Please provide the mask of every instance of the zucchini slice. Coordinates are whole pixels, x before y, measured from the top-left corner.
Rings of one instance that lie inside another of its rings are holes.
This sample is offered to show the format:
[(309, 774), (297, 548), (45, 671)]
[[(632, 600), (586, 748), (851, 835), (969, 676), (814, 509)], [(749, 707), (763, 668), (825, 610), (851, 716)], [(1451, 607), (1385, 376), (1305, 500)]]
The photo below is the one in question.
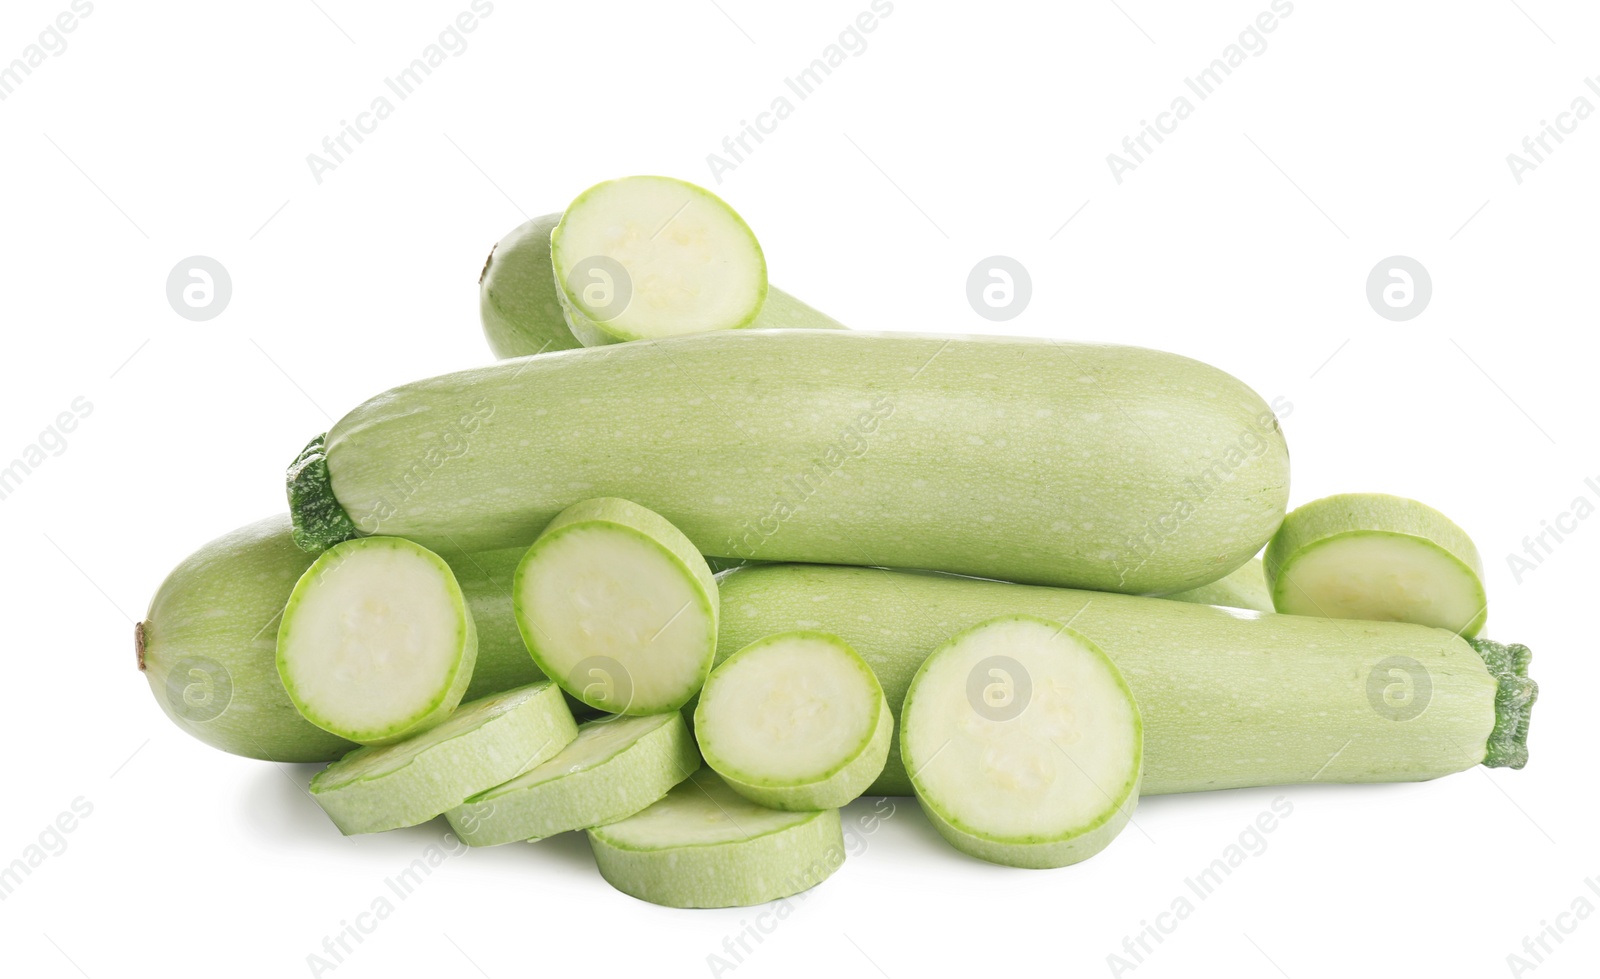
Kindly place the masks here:
[(658, 176), (634, 176), (603, 182), (583, 192), (569, 206), (550, 236), (553, 268), (567, 322), (574, 336), (587, 346), (747, 327), (754, 321), (767, 294), (766, 262), (753, 232), (732, 208), (710, 191), (684, 181)]
[(791, 811), (837, 808), (860, 796), (883, 771), (894, 723), (882, 690), (870, 668), (850, 646), (834, 635), (797, 630), (766, 637), (742, 649), (717, 667), (706, 683), (695, 711), (695, 734), (705, 760), (735, 791), (760, 805)]
[(477, 655), (477, 632), (462, 592), (448, 564), (435, 553), (402, 538), (370, 537), (343, 542), (323, 553), (300, 578), (287, 602), (278, 631), (277, 666), (285, 688), (298, 710), (316, 726), (354, 742), (371, 745), (396, 742), (445, 720), (459, 703), (471, 679)]
[(618, 890), (649, 903), (680, 908), (712, 908), (756, 905), (805, 891), (831, 875), (846, 859), (839, 811), (788, 812), (763, 808), (732, 791), (716, 774), (704, 768), (671, 790), (661, 801), (626, 819), (587, 831), (601, 875)]
[(445, 815), (463, 842), (477, 847), (543, 838), (620, 820), (651, 805), (700, 767), (700, 757), (681, 713), (673, 712), (640, 717), (611, 716), (580, 724), (576, 739), (547, 761), (505, 783), (474, 796)]
[(370, 833), (420, 824), (460, 805), (470, 796), (502, 783), (552, 757), (577, 737), (577, 727), (558, 686), (546, 680), (462, 705), (448, 720), (410, 739), (390, 745), (360, 748), (324, 769), (311, 779), (310, 793), (344, 834)]
[(1016, 615), (987, 620), (953, 637), (925, 660), (910, 685), (903, 709), (902, 756), (920, 805), (938, 831), (957, 849), (990, 862), (1025, 868), (1054, 868), (1078, 862), (1103, 850), (1128, 822), (1137, 803), (1142, 767), (1143, 738), (1140, 714), (1125, 679), (1097, 645), (1062, 624), (1034, 616)]
[(543, 531), (518, 566), (513, 587), (518, 625), (538, 667), (580, 702), (605, 712), (638, 715), (677, 710), (699, 691), (710, 668), (716, 645), (718, 603), (715, 583), (703, 557), (679, 531), (658, 514), (625, 500), (604, 498), (577, 503), (563, 511)]
[(1358, 493), (1328, 496), (1291, 511), (1267, 548), (1265, 566), (1274, 604), (1278, 612), (1315, 616), (1408, 622), (1448, 629), (1470, 639), (1484, 627), (1488, 612), (1481, 560), (1468, 534), (1441, 513), (1415, 500), (1383, 494)]

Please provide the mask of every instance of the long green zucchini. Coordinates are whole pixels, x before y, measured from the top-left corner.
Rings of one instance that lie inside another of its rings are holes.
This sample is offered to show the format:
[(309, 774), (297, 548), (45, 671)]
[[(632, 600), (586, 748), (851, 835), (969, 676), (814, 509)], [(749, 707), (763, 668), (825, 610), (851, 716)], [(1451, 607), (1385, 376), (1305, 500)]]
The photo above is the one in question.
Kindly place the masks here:
[[(1028, 615), (1059, 621), (1101, 647), (1127, 678), (1144, 721), (1144, 795), (1300, 782), (1365, 782), (1423, 780), (1481, 765), (1519, 768), (1525, 763), (1528, 716), (1538, 688), (1527, 676), (1528, 648), (1460, 638), (1447, 630), (1407, 624), (1247, 612), (1157, 599), (866, 568), (770, 565), (733, 570), (718, 577), (722, 611), (717, 657), (721, 661), (760, 637), (799, 628), (833, 633), (852, 645), (873, 669), (897, 718), (911, 679), (925, 658), (955, 634), (999, 615)], [(897, 745), (869, 794), (910, 794), (911, 788)]]
[[(265, 518), (211, 541), (178, 565), (160, 586), (136, 632), (138, 662), (159, 705), (177, 725), (200, 740), (233, 754), (285, 762), (332, 761), (356, 746), (309, 723), (295, 708), (278, 673), (276, 654), (280, 615), (297, 582), (316, 557), (295, 546), (287, 516)], [(524, 547), (497, 552), (470, 554), (452, 548), (440, 552), (451, 566), (475, 621), (478, 643), (477, 663), (465, 697), (470, 700), (542, 679), (523, 643), (516, 625), (510, 589), (513, 574)]]
[(299, 544), (316, 549), (352, 536), (381, 533), (409, 538), (431, 548), (487, 550), (528, 543), (565, 506), (596, 495), (626, 498), (663, 514), (704, 553), (718, 557), (924, 568), (1009, 580), (1161, 594), (1196, 587), (1228, 574), (1261, 549), (1283, 518), (1288, 488), (1288, 451), (1271, 409), (1243, 383), (1216, 369), (1180, 356), (1145, 349), (1024, 339), (812, 330), (734, 331), (542, 354), (405, 385), (365, 402), (308, 445), (288, 470), (288, 491)]

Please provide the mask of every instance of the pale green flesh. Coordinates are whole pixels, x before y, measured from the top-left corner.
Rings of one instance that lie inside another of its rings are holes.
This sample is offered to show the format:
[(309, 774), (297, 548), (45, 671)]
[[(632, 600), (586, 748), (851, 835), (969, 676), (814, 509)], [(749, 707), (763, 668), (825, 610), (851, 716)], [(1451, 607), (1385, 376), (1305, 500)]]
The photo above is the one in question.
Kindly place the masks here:
[(398, 741), (444, 720), (459, 703), (471, 677), (476, 658), (476, 635), (472, 618), (448, 564), (417, 544), (397, 538), (371, 537), (344, 542), (325, 552), (300, 579), (286, 605), (278, 632), (277, 665), (287, 693), (301, 713), (319, 727), (364, 745)]
[[(553, 270), (569, 328), (585, 346), (746, 327), (755, 319), (767, 292), (766, 265), (759, 245), (745, 222), (724, 202), (703, 188), (670, 178), (639, 175), (606, 182), (586, 190), (568, 208), (550, 238)], [(586, 268), (583, 263), (599, 258), (621, 267), (619, 272)]]
[(1162, 596), (1170, 600), (1227, 607), (1262, 612), (1271, 612), (1275, 610), (1265, 577), (1262, 558), (1256, 557), (1223, 578), (1209, 584), (1185, 591)]
[(553, 756), (574, 739), (578, 730), (557, 686), (545, 681), (462, 705), (448, 720), (410, 739), (390, 745), (360, 748), (316, 775), (311, 781), (310, 793), (345, 834), (374, 832), (421, 823), (462, 804), (470, 796), (502, 783)]
[(560, 212), (531, 219), (511, 231), (493, 247), (479, 278), (480, 317), (486, 340), (496, 357), (507, 358), (574, 348), (582, 345), (572, 334), (566, 322), (552, 268), (550, 253), (550, 235), (562, 216)]
[(903, 760), (919, 800), (943, 836), (958, 849), (989, 861), (1024, 867), (1059, 867), (1085, 859), (1103, 849), (1128, 821), (1137, 802), (1142, 749), (1139, 712), (1121, 676), (1098, 648), (1060, 623), (1027, 616), (1007, 616), (983, 623), (958, 635), (928, 657), (913, 680), (905, 701), (901, 744)]
[(1488, 613), (1480, 557), (1468, 535), (1440, 512), (1414, 500), (1382, 494), (1342, 494), (1316, 500), (1291, 512), (1267, 549), (1265, 570), (1275, 607), (1280, 613), (1409, 622), (1449, 629), (1470, 638), (1480, 633)]
[[(1065, 623), (1104, 650), (1131, 687), (1142, 716), (1144, 737), (1143, 794), (1304, 782), (1366, 782), (1428, 779), (1481, 763), (1494, 723), (1497, 682), (1467, 642), (1447, 631), (1406, 624), (1255, 613), (1158, 599), (861, 568), (784, 565), (739, 569), (718, 578), (723, 607), (718, 657), (725, 657), (767, 634), (795, 629), (830, 631), (850, 643), (874, 670), (897, 717), (912, 677), (927, 655), (951, 636), (991, 617), (1026, 613)], [(1393, 687), (1394, 656), (1427, 671), (1427, 709), (1398, 721), (1385, 698), (1415, 694), (1421, 687)], [(897, 746), (869, 793), (907, 795), (911, 789)]]
[(701, 765), (693, 740), (680, 713), (636, 717), (606, 717), (579, 726), (577, 738), (549, 760), (503, 784), (476, 795), (445, 815), (462, 840), (470, 845), (492, 845), (541, 838), (619, 820), (651, 805)]
[(641, 900), (673, 907), (727, 907), (759, 904), (810, 889), (842, 865), (845, 855), (838, 811), (782, 812), (761, 807), (739, 796), (712, 772), (703, 768), (647, 809), (619, 822), (589, 830), (589, 837), (600, 872), (614, 887)]
[[(398, 533), (422, 543), (485, 550), (528, 543), (563, 508), (590, 495), (620, 496), (648, 506), (682, 530), (700, 552), (721, 557), (928, 568), (988, 577), (1146, 593), (1178, 591), (1223, 577), (1258, 551), (1281, 520), (1288, 479), (1287, 451), (1268, 407), (1244, 385), (1212, 367), (1159, 351), (1020, 339), (813, 330), (737, 331), (543, 355), (407, 385), (355, 409), (327, 433), (326, 450), (332, 489), (360, 532)], [(438, 420), (485, 409), (494, 408), (472, 435), (471, 453), (433, 471), (400, 501), (391, 499)]]
[(690, 543), (660, 517), (624, 500), (600, 499), (577, 504), (553, 521), (528, 552), (517, 572), (515, 590), (518, 624), (538, 666), (582, 703), (613, 713), (647, 714), (678, 709), (698, 691), (709, 669), (716, 642), (716, 590), (708, 568)]
[(705, 760), (734, 790), (761, 805), (794, 810), (837, 808), (859, 796), (881, 772), (888, 753), (892, 724), (887, 704), (872, 671), (848, 645), (832, 635), (798, 632), (766, 637), (724, 662), (709, 678), (695, 710), (695, 734)]
[(1419, 623), (1474, 635), (1478, 629), (1470, 627), (1485, 608), (1481, 583), (1474, 574), (1451, 555), (1428, 542), (1415, 538), (1378, 532), (1356, 532), (1306, 548), (1290, 559), (1277, 577), (1276, 604), (1283, 613)]

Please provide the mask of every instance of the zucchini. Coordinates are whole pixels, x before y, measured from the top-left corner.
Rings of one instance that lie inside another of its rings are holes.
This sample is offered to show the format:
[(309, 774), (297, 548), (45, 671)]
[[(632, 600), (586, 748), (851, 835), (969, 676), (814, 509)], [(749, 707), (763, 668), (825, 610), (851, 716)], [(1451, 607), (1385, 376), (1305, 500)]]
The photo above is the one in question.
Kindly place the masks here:
[(565, 832), (622, 820), (659, 800), (674, 786), (700, 768), (701, 761), (682, 714), (675, 712), (638, 717), (604, 717), (579, 726), (576, 739), (547, 761), (505, 783), (475, 795), (445, 816), (462, 841), (474, 847), (521, 841), (534, 841)]
[(798, 812), (765, 809), (733, 792), (717, 775), (703, 768), (672, 789), (661, 801), (626, 819), (587, 831), (601, 876), (620, 891), (650, 903), (679, 908), (715, 908), (761, 904), (804, 891), (831, 875), (845, 860), (842, 826), (838, 809)]
[[(865, 568), (773, 565), (731, 570), (718, 578), (722, 604), (719, 660), (770, 633), (794, 629), (824, 630), (848, 641), (872, 667), (897, 718), (913, 675), (929, 653), (957, 632), (996, 616), (1024, 614), (1062, 622), (1101, 648), (1121, 671), (1139, 704), (1144, 736), (1143, 794), (1307, 782), (1368, 782), (1424, 780), (1480, 765), (1519, 768), (1527, 761), (1527, 718), (1538, 688), (1527, 676), (1529, 653), (1525, 646), (1463, 639), (1449, 631), (1411, 624), (1244, 612), (1169, 600)], [(909, 795), (911, 787), (897, 746), (870, 794)]]
[(583, 346), (573, 335), (564, 318), (559, 292), (554, 277), (550, 251), (551, 233), (563, 215), (559, 213), (534, 218), (513, 229), (492, 248), (479, 277), (479, 314), (486, 340), (496, 357), (509, 358)]
[[(159, 706), (182, 729), (203, 742), (235, 755), (282, 762), (327, 762), (343, 756), (356, 745), (308, 722), (297, 710), (284, 687), (277, 668), (277, 638), (281, 614), (295, 586), (317, 556), (295, 546), (288, 517), (281, 515), (262, 519), (209, 542), (179, 564), (162, 582), (135, 634), (139, 665)], [(472, 699), (542, 680), (517, 631), (510, 590), (514, 571), (525, 547), (485, 553), (447, 549), (441, 554), (451, 566), (473, 619), (477, 636), (477, 659), (464, 699)]]
[(298, 581), (282, 613), (277, 640), (277, 667), (287, 693), (302, 715), (321, 728), (360, 744), (385, 744), (405, 739), (445, 720), (459, 704), (472, 676), (477, 650), (476, 630), (461, 590), (448, 565), (434, 553), (401, 538), (373, 537), (343, 542), (323, 553)]
[(1481, 632), (1488, 612), (1481, 559), (1468, 534), (1438, 511), (1414, 500), (1384, 494), (1356, 493), (1326, 497), (1301, 506), (1288, 515), (1266, 550), (1265, 573), (1276, 611), (1295, 614), (1410, 622), (1450, 629), (1470, 638)]
[(574, 503), (553, 520), (530, 548), (517, 569), (514, 588), (518, 626), (537, 666), (580, 702), (606, 712), (637, 715), (676, 711), (698, 692), (709, 672), (716, 645), (718, 604), (715, 582), (702, 556), (676, 528), (656, 514), (627, 500), (604, 498)]
[(546, 680), (464, 704), (445, 721), (407, 740), (385, 745), (360, 747), (314, 775), (308, 791), (344, 835), (354, 835), (417, 825), (461, 805), (468, 797), (504, 782), (555, 755), (577, 736), (577, 726), (558, 687)]
[(551, 235), (551, 260), (566, 321), (574, 336), (587, 346), (751, 326), (767, 294), (767, 273), (764, 255), (752, 231), (733, 209), (713, 193), (688, 182), (660, 176), (632, 176), (603, 182), (583, 192), (570, 204)]
[[(583, 347), (567, 323), (551, 257), (551, 234), (564, 215), (557, 213), (534, 218), (513, 229), (492, 248), (479, 278), (480, 318), (487, 342), (495, 356), (502, 359)], [(845, 329), (842, 323), (769, 283), (764, 300), (748, 329), (800, 328), (817, 329)]]
[(841, 807), (861, 795), (883, 770), (891, 740), (893, 723), (888, 704), (872, 671), (856, 652), (836, 636), (814, 632), (791, 632), (765, 637), (727, 658), (708, 679), (694, 712), (694, 732), (706, 763), (735, 791), (760, 805), (785, 810), (813, 810)]
[[(287, 473), (289, 497), (300, 545), (316, 549), (362, 533), (402, 536), (427, 546), (489, 550), (530, 542), (565, 506), (596, 495), (624, 497), (662, 514), (704, 554), (720, 557), (926, 568), (994, 578), (1137, 593), (1165, 593), (1199, 586), (1229, 573), (1259, 551), (1281, 522), (1288, 489), (1288, 454), (1274, 414), (1251, 389), (1221, 371), (1180, 356), (1137, 348), (1020, 339), (815, 330), (733, 331), (559, 352), (403, 385), (363, 404), (309, 444)], [(459, 424), (463, 451), (434, 463), (432, 451)]]
[(1192, 589), (1163, 596), (1170, 600), (1212, 605), (1270, 613), (1275, 610), (1264, 572), (1263, 560), (1257, 556), (1226, 576), (1208, 584)]
[(1138, 800), (1142, 755), (1140, 713), (1121, 674), (1097, 646), (1063, 624), (1028, 615), (1011, 615), (985, 621), (951, 638), (925, 659), (908, 687), (903, 708), (901, 756), (920, 805), (938, 832), (957, 849), (990, 862), (1025, 868), (1056, 868), (1079, 862), (1103, 850), (1127, 825)]

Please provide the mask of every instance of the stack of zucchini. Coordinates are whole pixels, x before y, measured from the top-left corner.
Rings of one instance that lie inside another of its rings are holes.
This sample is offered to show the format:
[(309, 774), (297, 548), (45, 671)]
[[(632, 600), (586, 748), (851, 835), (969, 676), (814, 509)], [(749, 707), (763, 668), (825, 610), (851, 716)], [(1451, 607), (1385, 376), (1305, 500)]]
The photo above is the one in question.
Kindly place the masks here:
[(168, 716), (199, 739), (240, 756), (329, 764), (310, 791), (344, 833), (375, 832), (444, 816), (467, 844), (492, 846), (586, 829), (605, 879), (640, 899), (689, 908), (760, 903), (813, 887), (844, 861), (838, 808), (863, 794), (914, 794), (942, 836), (971, 856), (1020, 867), (1064, 867), (1108, 846), (1143, 795), (1296, 782), (1424, 780), (1479, 765), (1522, 767), (1533, 698), (1526, 648), (1479, 638), (1487, 611), (1477, 550), (1457, 525), (1422, 503), (1369, 493), (1328, 497), (1289, 513), (1288, 451), (1273, 410), (1243, 382), (1194, 360), (1146, 349), (1011, 338), (852, 331), (767, 283), (765, 258), (747, 224), (710, 192), (669, 178), (634, 176), (586, 190), (564, 213), (527, 222), (496, 245), (480, 279), (481, 320), (498, 364), (398, 386), (357, 407), (305, 447), (288, 468), (289, 510), (208, 543), (168, 575), (136, 633), (140, 666)]

